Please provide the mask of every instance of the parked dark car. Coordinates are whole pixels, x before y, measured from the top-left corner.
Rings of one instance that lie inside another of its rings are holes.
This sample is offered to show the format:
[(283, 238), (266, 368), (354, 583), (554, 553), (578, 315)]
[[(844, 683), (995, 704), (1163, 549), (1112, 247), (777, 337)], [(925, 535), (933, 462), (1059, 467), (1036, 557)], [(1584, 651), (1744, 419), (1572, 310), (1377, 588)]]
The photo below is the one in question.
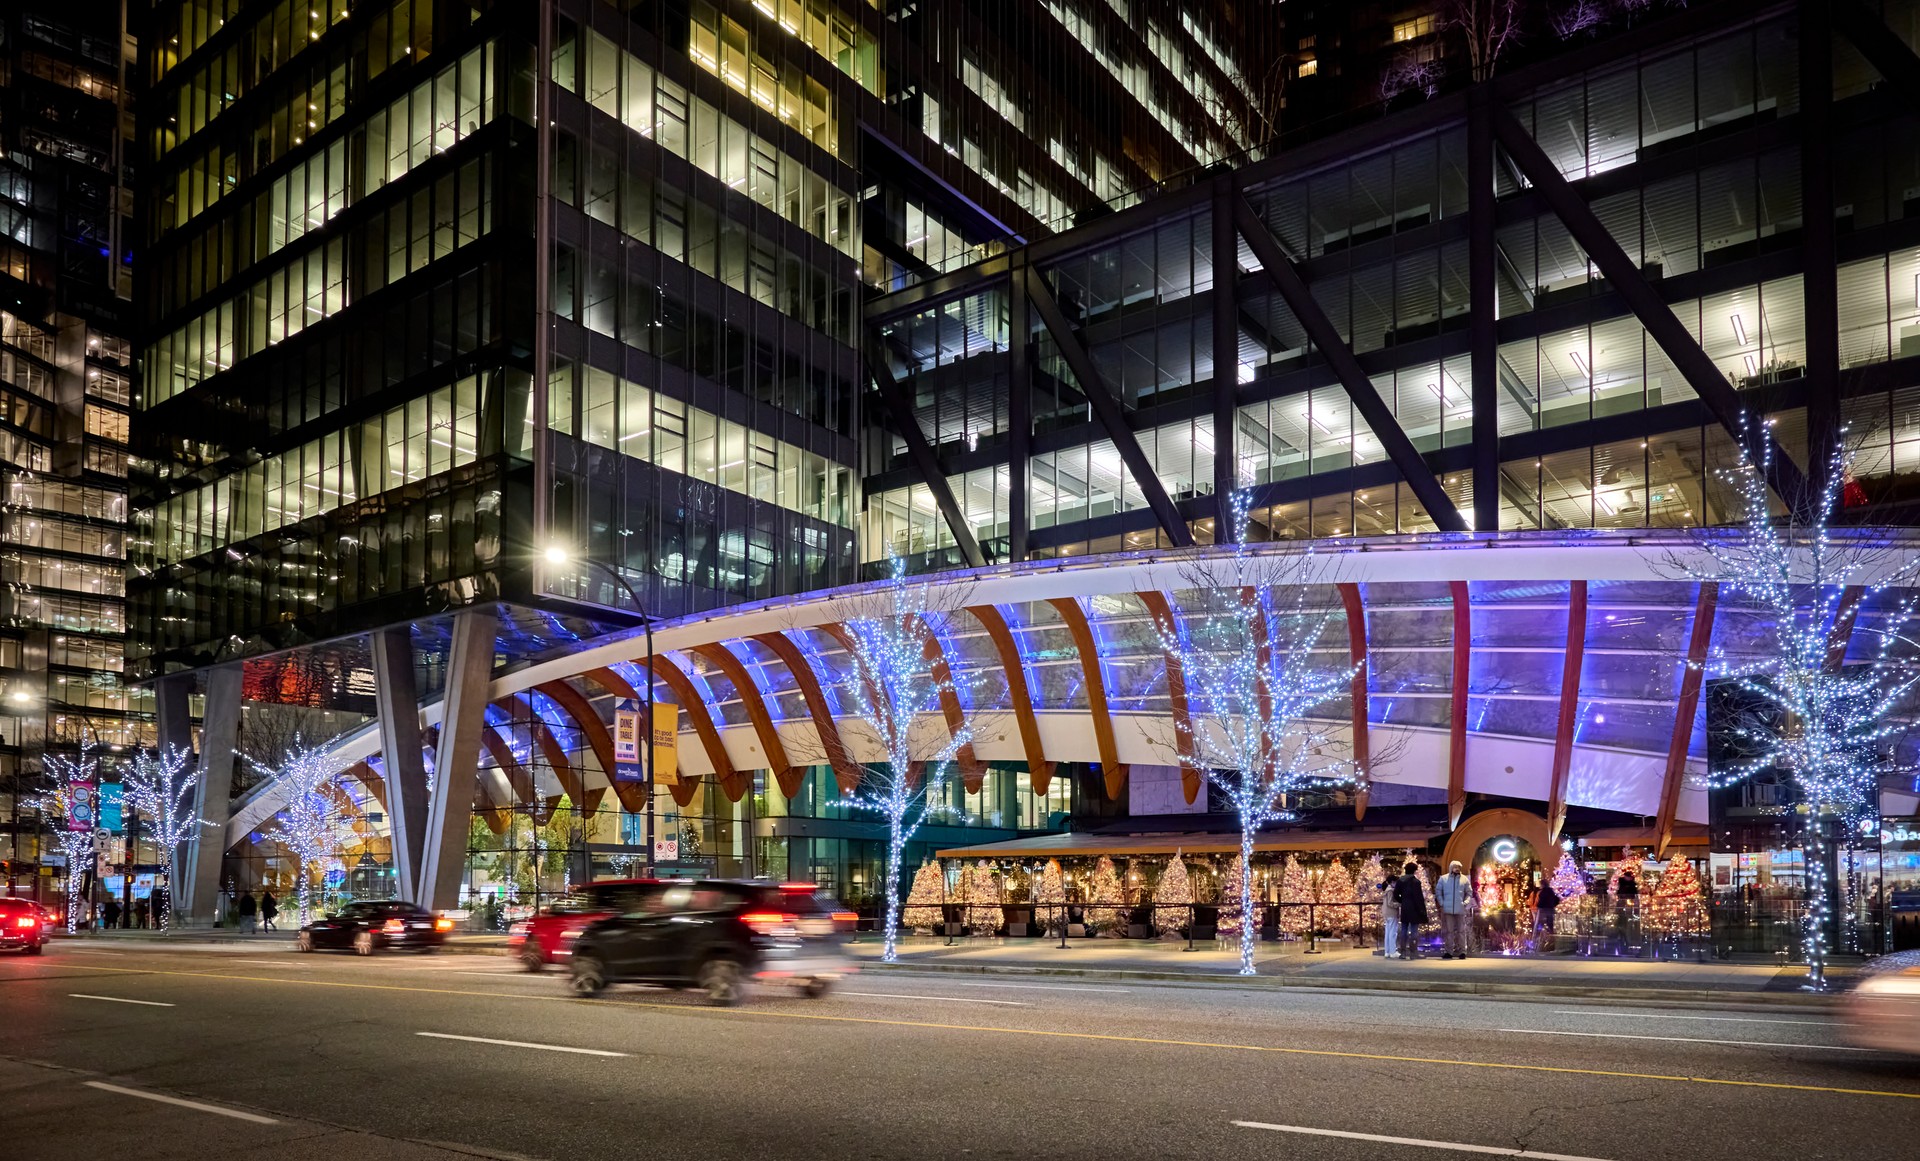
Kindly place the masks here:
[(20, 950), (29, 955), (40, 955), (49, 936), (50, 926), (46, 911), (33, 900), (0, 897), (0, 950)]
[(573, 944), (570, 983), (576, 993), (591, 997), (616, 982), (636, 982), (701, 990), (711, 1002), (726, 1007), (740, 1001), (750, 980), (790, 983), (816, 999), (826, 994), (833, 983), (857, 970), (844, 946), (855, 917), (834, 900), (817, 893), (814, 885), (703, 880), (652, 884), (640, 891), (631, 910), (597, 921), (583, 930)]
[(379, 950), (405, 948), (429, 953), (441, 946), (453, 925), (452, 921), (408, 903), (397, 901), (357, 901), (346, 906), (341, 912), (327, 916), (300, 929), (296, 939), (297, 950), (308, 952), (323, 949), (351, 949), (362, 955), (370, 955)]
[(588, 927), (599, 920), (638, 909), (643, 889), (659, 885), (659, 880), (620, 879), (591, 882), (526, 920), (515, 923), (509, 930), (509, 945), (514, 955), (528, 971), (539, 972), (548, 964), (566, 961), (571, 955), (573, 942)]

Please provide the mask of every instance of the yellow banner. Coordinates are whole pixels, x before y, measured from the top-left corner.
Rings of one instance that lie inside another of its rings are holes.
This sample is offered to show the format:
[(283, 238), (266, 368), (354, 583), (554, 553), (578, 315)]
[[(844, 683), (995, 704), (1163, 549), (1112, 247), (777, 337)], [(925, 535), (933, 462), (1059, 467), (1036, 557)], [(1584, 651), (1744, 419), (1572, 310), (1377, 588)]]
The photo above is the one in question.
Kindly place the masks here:
[(679, 705), (657, 701), (653, 706), (653, 723), (652, 752), (655, 776), (658, 785), (675, 786), (679, 780), (677, 769), (677, 750)]

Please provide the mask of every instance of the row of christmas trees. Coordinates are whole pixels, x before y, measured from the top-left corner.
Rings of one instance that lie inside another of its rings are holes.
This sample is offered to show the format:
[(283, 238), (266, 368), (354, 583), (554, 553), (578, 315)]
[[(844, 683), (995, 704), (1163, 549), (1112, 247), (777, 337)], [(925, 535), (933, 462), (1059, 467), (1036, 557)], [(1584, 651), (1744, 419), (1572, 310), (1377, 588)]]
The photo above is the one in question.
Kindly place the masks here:
[[(1293, 854), (1287, 856), (1280, 871), (1278, 925), (1286, 935), (1305, 935), (1311, 926), (1332, 935), (1378, 924), (1382, 885), (1397, 875), (1377, 853), (1361, 864), (1357, 876), (1336, 856), (1315, 880)], [(902, 925), (927, 935), (942, 925), (943, 905), (954, 908), (953, 918), (975, 934), (997, 934), (1003, 922), (1007, 894), (999, 872), (985, 861), (961, 867), (953, 891), (947, 889), (945, 870), (937, 863), (924, 863), (915, 876), (903, 914)], [(1651, 890), (1643, 890), (1645, 927), (1663, 936), (1705, 935), (1710, 919), (1700, 881), (1690, 862), (1676, 853)], [(1620, 880), (1625, 871), (1642, 872), (1642, 858), (1629, 847), (1613, 864), (1604, 890), (1591, 892), (1586, 874), (1569, 853), (1563, 854), (1550, 883), (1559, 900), (1555, 930), (1572, 934), (1578, 923), (1597, 914), (1602, 896), (1618, 898)], [(1081, 915), (1090, 934), (1125, 935), (1135, 910), (1112, 858), (1100, 857), (1088, 882)], [(1152, 892), (1151, 929), (1156, 936), (1175, 936), (1191, 922), (1196, 893), (1185, 861), (1177, 851)], [(1031, 898), (1035, 922), (1051, 936), (1059, 936), (1068, 916), (1064, 875), (1057, 861), (1050, 860), (1033, 879)], [(1246, 864), (1237, 856), (1230, 862), (1221, 887), (1216, 933), (1223, 938), (1239, 935), (1242, 918), (1237, 902)], [(1478, 907), (1488, 914), (1503, 907), (1526, 907), (1525, 893), (1504, 889), (1491, 865), (1481, 867), (1476, 883)], [(1438, 929), (1439, 914), (1426, 866), (1408, 850), (1400, 863), (1414, 863), (1429, 915), (1427, 930)], [(1263, 923), (1265, 905), (1255, 904), (1255, 925)]]

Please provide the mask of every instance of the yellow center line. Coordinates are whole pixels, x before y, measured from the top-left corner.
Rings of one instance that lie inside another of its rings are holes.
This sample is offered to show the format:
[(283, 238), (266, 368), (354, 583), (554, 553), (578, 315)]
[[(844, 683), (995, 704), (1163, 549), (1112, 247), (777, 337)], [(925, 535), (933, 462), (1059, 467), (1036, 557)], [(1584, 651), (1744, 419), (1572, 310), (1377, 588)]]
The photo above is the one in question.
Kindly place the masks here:
[(567, 995), (530, 995), (474, 990), (234, 975), (225, 973), (107, 967), (89, 964), (87, 970), (149, 975), (206, 978), (298, 986), (387, 991), (484, 998), (652, 1008), (691, 1016), (765, 1018), (856, 1024), (1214, 1050), (1571, 1075), (1920, 1100), (1920, 1093), (1779, 1082), (1768, 1082), (1490, 1061), (1477, 1061), (1336, 1050), (1198, 1041), (1051, 1030), (1001, 1027), (794, 1012), (708, 1008), (630, 1000), (589, 1000)]

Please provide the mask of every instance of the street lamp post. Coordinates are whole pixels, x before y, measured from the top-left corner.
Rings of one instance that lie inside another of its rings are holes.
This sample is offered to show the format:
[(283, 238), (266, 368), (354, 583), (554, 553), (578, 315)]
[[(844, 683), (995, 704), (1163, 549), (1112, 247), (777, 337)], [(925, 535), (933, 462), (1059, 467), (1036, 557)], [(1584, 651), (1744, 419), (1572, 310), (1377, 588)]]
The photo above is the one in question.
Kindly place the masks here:
[[(574, 557), (564, 548), (557, 545), (547, 548), (544, 555), (547, 563), (557, 566), (580, 564), (599, 569), (626, 593), (636, 614), (642, 619), (645, 641), (647, 669), (643, 698), (644, 728), (643, 768), (647, 790), (647, 808), (645, 816), (644, 838), (647, 864), (652, 866), (655, 834), (655, 810), (654, 797), (656, 773), (654, 755), (654, 655), (653, 618), (630, 583), (612, 565), (588, 556)], [(608, 771), (609, 779), (617, 778), (617, 771)]]

